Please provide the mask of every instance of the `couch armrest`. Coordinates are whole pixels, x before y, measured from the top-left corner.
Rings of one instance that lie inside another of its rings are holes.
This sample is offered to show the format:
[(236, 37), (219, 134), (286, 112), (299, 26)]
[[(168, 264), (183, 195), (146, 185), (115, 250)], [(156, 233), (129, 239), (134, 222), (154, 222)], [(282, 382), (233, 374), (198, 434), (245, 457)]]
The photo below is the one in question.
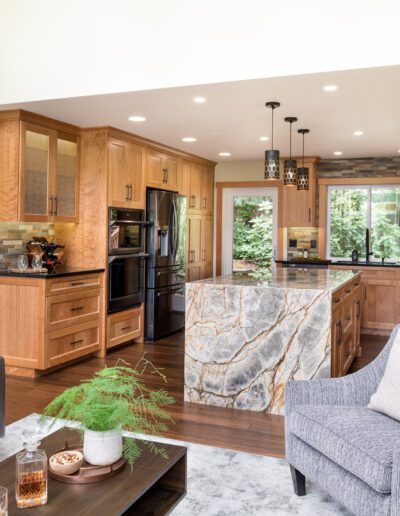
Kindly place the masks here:
[(393, 458), (392, 475), (391, 500), (390, 511), (390, 516), (400, 516), (400, 443), (398, 443), (394, 450)]

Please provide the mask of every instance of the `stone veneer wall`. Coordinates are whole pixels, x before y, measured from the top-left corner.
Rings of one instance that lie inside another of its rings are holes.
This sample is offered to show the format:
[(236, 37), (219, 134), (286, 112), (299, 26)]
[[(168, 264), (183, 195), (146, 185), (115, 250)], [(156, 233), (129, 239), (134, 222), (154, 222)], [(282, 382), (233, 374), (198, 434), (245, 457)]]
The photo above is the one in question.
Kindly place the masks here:
[(26, 243), (34, 236), (44, 236), (52, 240), (54, 237), (54, 225), (49, 223), (9, 222), (0, 222), (0, 268), (7, 267), (15, 267), (19, 253), (26, 252)]
[(387, 177), (400, 176), (400, 156), (392, 157), (365, 158), (343, 159), (337, 159), (321, 160), (318, 165), (317, 172), (317, 178), (348, 178)]

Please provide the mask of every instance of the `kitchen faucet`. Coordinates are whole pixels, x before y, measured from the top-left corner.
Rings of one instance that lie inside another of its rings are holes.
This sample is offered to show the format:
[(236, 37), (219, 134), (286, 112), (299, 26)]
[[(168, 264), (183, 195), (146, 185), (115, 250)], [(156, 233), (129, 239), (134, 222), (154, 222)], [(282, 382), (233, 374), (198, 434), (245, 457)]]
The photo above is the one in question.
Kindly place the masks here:
[(373, 252), (370, 251), (370, 231), (367, 227), (366, 232), (365, 244), (366, 250), (366, 262), (369, 263), (369, 257), (373, 255)]

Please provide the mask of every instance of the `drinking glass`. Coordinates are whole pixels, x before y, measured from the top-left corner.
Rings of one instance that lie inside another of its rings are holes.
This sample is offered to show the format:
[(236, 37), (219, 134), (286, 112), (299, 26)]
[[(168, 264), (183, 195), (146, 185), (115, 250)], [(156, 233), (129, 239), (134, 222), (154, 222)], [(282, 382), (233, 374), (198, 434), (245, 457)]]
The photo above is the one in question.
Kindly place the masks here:
[(28, 267), (28, 260), (27, 255), (23, 255), (25, 254), (19, 256), (17, 262), (17, 266), (20, 271), (23, 271), (27, 269)]
[(8, 492), (7, 488), (3, 487), (0, 486), (0, 516), (7, 516), (8, 514)]
[(36, 271), (40, 271), (42, 267), (42, 259), (40, 255), (35, 255), (37, 254), (33, 255), (31, 263), (32, 264), (32, 268)]

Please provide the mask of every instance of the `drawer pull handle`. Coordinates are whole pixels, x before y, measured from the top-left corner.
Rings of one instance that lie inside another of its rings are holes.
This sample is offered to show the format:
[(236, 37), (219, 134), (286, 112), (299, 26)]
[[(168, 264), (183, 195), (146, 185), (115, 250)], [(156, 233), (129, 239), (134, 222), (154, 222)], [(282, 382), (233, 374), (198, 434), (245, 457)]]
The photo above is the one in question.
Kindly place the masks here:
[(84, 342), (84, 339), (79, 339), (75, 341), (73, 341), (69, 344), (72, 345), (78, 344)]
[(351, 353), (349, 352), (351, 351), (346, 351), (345, 354), (346, 357), (349, 357)]
[(121, 330), (127, 330), (131, 328), (131, 325), (123, 327), (122, 326)]
[(335, 303), (339, 303), (341, 300), (341, 298), (335, 298), (334, 301)]
[(346, 295), (347, 294), (351, 293), (351, 289), (346, 289), (348, 290), (345, 290)]
[(84, 308), (84, 306), (82, 306), (78, 307), (69, 309), (72, 311), (76, 311), (80, 310)]
[(356, 287), (359, 286), (360, 283), (358, 282), (356, 283), (354, 283), (355, 288)]
[(72, 286), (76, 286), (83, 285), (86, 283), (83, 281), (78, 281), (76, 282), (71, 282), (70, 286), (71, 285)]
[(347, 321), (351, 320), (351, 316), (346, 316), (345, 319)]

